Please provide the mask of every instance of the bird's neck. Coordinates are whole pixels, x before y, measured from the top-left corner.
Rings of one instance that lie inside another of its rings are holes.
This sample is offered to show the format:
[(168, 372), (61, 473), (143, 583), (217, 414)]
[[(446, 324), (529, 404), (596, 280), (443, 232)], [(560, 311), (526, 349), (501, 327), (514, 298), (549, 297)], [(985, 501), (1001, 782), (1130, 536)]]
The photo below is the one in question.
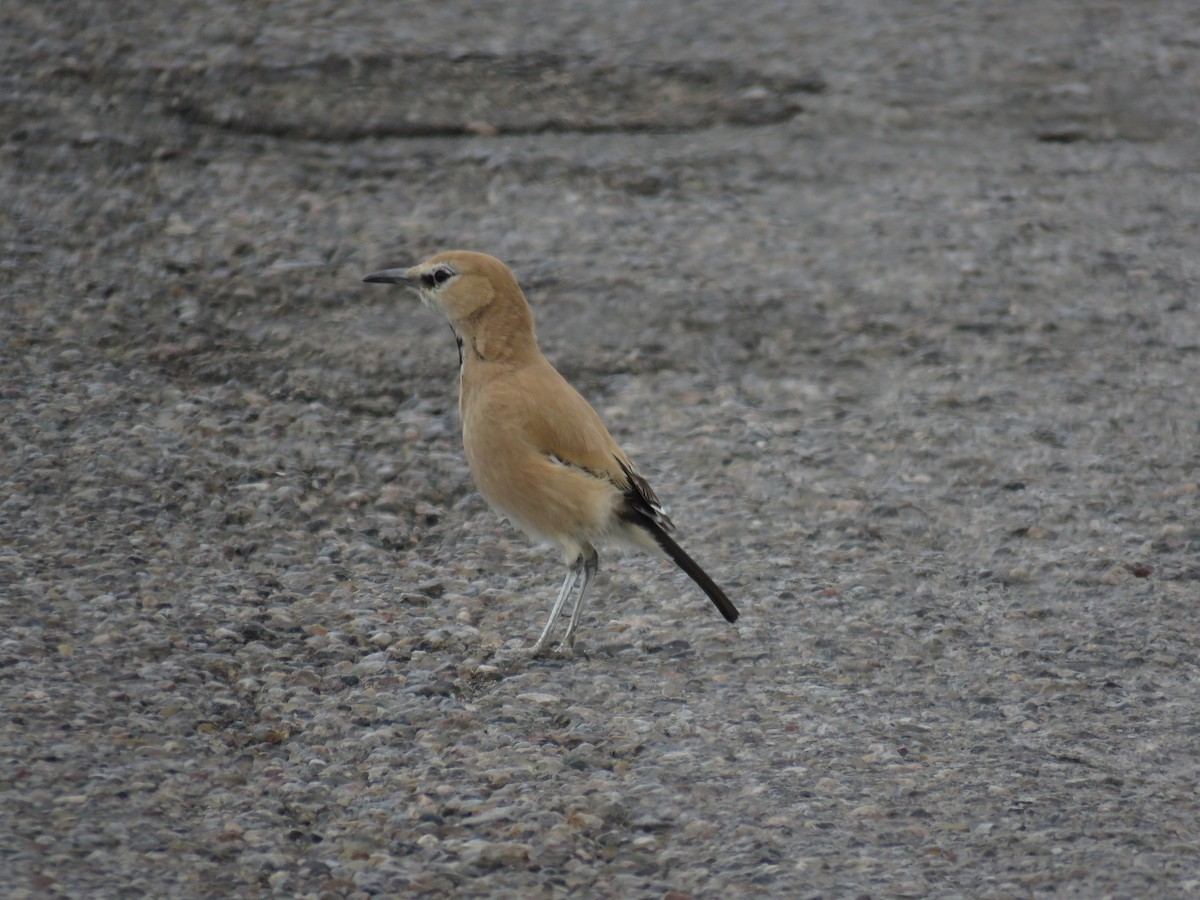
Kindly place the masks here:
[(526, 365), (540, 356), (530, 310), (522, 296), (495, 301), (480, 309), (468, 320), (455, 329), (462, 339), (462, 365), (468, 366), (474, 363), (493, 363), (512, 366)]

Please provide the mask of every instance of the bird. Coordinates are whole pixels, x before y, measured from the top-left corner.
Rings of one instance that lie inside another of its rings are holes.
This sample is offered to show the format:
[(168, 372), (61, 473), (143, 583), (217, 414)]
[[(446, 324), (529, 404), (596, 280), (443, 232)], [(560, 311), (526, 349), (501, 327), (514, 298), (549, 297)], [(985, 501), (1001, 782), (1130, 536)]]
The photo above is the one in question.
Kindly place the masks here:
[(590, 404), (576, 391), (541, 352), (536, 337), (532, 311), (511, 269), (495, 257), (471, 250), (442, 251), (409, 268), (392, 268), (366, 275), (363, 282), (400, 285), (416, 293), (424, 305), (444, 314), (457, 342), (460, 371), (460, 417), (465, 455), (476, 486), (488, 504), (535, 541), (558, 547), (568, 568), (546, 624), (530, 654), (541, 655), (569, 597), (577, 589), (577, 598), (558, 652), (572, 651), (587, 591), (599, 567), (599, 548), (617, 546), (640, 549), (670, 559), (701, 588), (728, 622), (736, 621), (740, 613), (722, 589), (673, 539), (674, 524), (648, 483), (616, 442)]

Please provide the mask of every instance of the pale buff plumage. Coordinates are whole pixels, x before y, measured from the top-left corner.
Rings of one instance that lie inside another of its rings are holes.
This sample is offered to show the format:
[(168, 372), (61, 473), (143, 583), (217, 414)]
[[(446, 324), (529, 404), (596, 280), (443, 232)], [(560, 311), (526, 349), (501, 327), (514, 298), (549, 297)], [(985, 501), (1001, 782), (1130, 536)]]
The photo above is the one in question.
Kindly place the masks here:
[(674, 528), (650, 488), (608, 432), (591, 406), (559, 374), (538, 349), (530, 308), (511, 271), (497, 259), (480, 253), (450, 250), (410, 268), (386, 270), (366, 277), (367, 282), (399, 283), (416, 291), (424, 303), (443, 312), (458, 338), (461, 363), (460, 406), (465, 452), (474, 480), (487, 502), (536, 540), (549, 542), (561, 550), (569, 569), (547, 623), (533, 650), (540, 653), (567, 599), (582, 574), (583, 581), (562, 646), (571, 646), (582, 610), (583, 597), (598, 565), (597, 547), (621, 543), (668, 556), (701, 586), (730, 623), (739, 613), (723, 592), (668, 535)]

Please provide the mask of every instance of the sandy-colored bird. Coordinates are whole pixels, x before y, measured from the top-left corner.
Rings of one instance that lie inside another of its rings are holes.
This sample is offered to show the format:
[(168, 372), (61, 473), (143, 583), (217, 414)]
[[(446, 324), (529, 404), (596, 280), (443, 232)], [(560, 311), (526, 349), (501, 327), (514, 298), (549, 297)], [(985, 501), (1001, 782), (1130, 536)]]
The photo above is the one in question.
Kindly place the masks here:
[(701, 587), (729, 623), (740, 614), (722, 590), (672, 539), (673, 524), (652, 490), (614, 440), (592, 408), (540, 352), (535, 335), (532, 312), (511, 270), (498, 260), (481, 252), (453, 251), (438, 254), (408, 269), (389, 269), (366, 276), (365, 282), (399, 284), (414, 290), (425, 304), (443, 312), (457, 338), (460, 360), (460, 410), (467, 464), (486, 502), (533, 538), (559, 547), (569, 568), (546, 624), (532, 651), (536, 657), (543, 649), (568, 597), (578, 583), (578, 595), (561, 647), (572, 647), (581, 616), (584, 596), (598, 568), (598, 547), (617, 544), (666, 555)]

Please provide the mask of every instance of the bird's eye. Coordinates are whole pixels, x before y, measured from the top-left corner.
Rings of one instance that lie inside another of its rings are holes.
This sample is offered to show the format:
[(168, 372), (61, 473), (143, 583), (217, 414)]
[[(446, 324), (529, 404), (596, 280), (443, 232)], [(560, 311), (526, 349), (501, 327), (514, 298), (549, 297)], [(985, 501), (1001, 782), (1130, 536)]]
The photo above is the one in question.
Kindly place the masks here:
[(422, 284), (428, 289), (432, 289), (444, 283), (457, 274), (454, 269), (448, 266), (439, 266), (432, 271), (425, 273), (420, 276)]

